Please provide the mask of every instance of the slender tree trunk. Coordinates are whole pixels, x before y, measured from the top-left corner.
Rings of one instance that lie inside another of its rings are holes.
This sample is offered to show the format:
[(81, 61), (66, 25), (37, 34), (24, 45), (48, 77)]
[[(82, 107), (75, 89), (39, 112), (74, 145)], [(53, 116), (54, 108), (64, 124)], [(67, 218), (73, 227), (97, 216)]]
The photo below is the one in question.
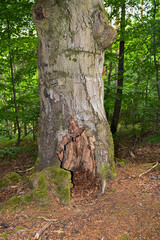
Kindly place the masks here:
[[(159, 130), (159, 126), (160, 114), (160, 91), (159, 76), (159, 64), (157, 58), (156, 43), (156, 35), (155, 22), (154, 24), (154, 31), (153, 35), (154, 45), (154, 61), (156, 73), (156, 76), (155, 81), (156, 79), (157, 94), (158, 102), (157, 107), (156, 122), (156, 132), (160, 131)], [(154, 16), (153, 14), (154, 21), (156, 21), (156, 16), (157, 6), (155, 0), (154, 1)]]
[(39, 144), (40, 170), (48, 166), (58, 165), (67, 170), (76, 171), (81, 168), (95, 175), (99, 174), (103, 183), (104, 190), (106, 178), (110, 176), (114, 167), (113, 157), (114, 159), (112, 138), (106, 118), (103, 104), (104, 102), (104, 89), (102, 76), (104, 57), (104, 49), (110, 46), (116, 35), (115, 31), (107, 22), (102, 0), (78, 0), (63, 1), (51, 0), (46, 1), (37, 0), (36, 4), (33, 10), (33, 17), (37, 30), (39, 38), (38, 60), (39, 78), (40, 113)]
[(28, 124), (24, 123), (24, 136), (27, 136), (28, 132), (27, 131), (27, 125)]
[(5, 121), (7, 122), (8, 130), (9, 139), (12, 139), (12, 124), (10, 120)]
[(36, 140), (36, 136), (35, 132), (36, 134), (36, 129), (35, 122), (33, 122), (33, 132), (32, 130), (33, 138), (34, 142)]
[(124, 70), (124, 50), (125, 44), (124, 40), (125, 26), (125, 3), (122, 7), (121, 16), (121, 21), (120, 25), (121, 31), (121, 36), (119, 52), (119, 59), (118, 72), (118, 76), (117, 93), (117, 97), (115, 101), (113, 117), (112, 118), (111, 127), (111, 131), (114, 135), (117, 131), (117, 128), (119, 120), (120, 112), (121, 108), (122, 96), (123, 80)]
[[(16, 146), (18, 146), (20, 142), (21, 132), (19, 123), (18, 114), (17, 102), (16, 98), (15, 83), (14, 81), (13, 66), (12, 53), (10, 49), (10, 45), (9, 48), (9, 61), (11, 74), (11, 78), (13, 93), (14, 106), (16, 117), (16, 123), (18, 131), (18, 136), (16, 144)], [(10, 30), (10, 26), (8, 18), (7, 19), (7, 23), (8, 37), (10, 43), (11, 37)]]
[(141, 133), (143, 136), (145, 129), (145, 124), (146, 124), (145, 120), (146, 114), (146, 110), (148, 99), (148, 86), (150, 78), (150, 75), (148, 75), (146, 84), (145, 95), (144, 109), (142, 118), (141, 129)]

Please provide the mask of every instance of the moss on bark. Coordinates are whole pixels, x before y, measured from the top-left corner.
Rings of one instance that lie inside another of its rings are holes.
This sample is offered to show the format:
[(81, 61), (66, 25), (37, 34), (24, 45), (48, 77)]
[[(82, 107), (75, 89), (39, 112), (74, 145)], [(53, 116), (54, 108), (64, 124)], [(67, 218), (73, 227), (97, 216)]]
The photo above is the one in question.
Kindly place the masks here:
[(31, 175), (29, 179), (29, 184), (32, 189), (32, 191), (28, 194), (24, 195), (20, 197), (19, 195), (15, 195), (7, 201), (7, 203), (3, 206), (2, 211), (5, 211), (6, 209), (10, 209), (11, 211), (17, 209), (17, 207), (19, 207), (30, 204), (33, 201), (41, 205), (45, 205), (49, 203), (49, 192), (58, 197), (60, 200), (62, 204), (70, 204), (70, 189), (74, 186), (71, 182), (71, 174), (69, 171), (62, 169), (58, 166), (56, 167), (50, 167), (46, 168), (40, 172), (36, 172)]
[(34, 189), (32, 193), (33, 199), (34, 200), (42, 204), (45, 204), (49, 202), (48, 191), (50, 190), (56, 195), (60, 198), (61, 203), (65, 204), (69, 204), (70, 202), (70, 190), (73, 186), (71, 182), (71, 174), (70, 172), (60, 168), (61, 167), (50, 167), (46, 168), (40, 172), (32, 175), (31, 176), (29, 180), (30, 182), (30, 186)]

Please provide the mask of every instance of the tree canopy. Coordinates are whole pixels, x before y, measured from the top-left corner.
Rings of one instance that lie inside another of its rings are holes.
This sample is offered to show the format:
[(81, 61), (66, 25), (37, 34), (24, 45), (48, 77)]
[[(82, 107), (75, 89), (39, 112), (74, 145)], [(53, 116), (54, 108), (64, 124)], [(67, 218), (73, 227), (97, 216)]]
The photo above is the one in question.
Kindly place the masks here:
[[(158, 0), (145, 0), (141, 1), (127, 0), (113, 1), (115, 0), (105, 0), (105, 6), (109, 13), (108, 18), (111, 24), (117, 28), (118, 35), (114, 44), (105, 54), (105, 69), (104, 73), (105, 93), (105, 98), (104, 98), (106, 114), (110, 123), (112, 122), (115, 99), (121, 99), (121, 109), (118, 124), (118, 131), (125, 128), (130, 129), (137, 130), (142, 133), (152, 131), (159, 132), (160, 106), (159, 72), (160, 52), (160, 13)], [(0, 134), (11, 137), (18, 136), (18, 123), (20, 138), (28, 131), (32, 131), (37, 123), (39, 118), (38, 80), (37, 67), (36, 63), (37, 59), (37, 49), (38, 39), (32, 19), (32, 7), (35, 0), (1, 0), (0, 5), (0, 47), (0, 127)], [(119, 45), (123, 35), (125, 46), (124, 54), (123, 85), (117, 86), (118, 75)], [(125, 5), (125, 30), (122, 35), (121, 22), (122, 6)], [(117, 88), (122, 90), (122, 94), (119, 95)]]

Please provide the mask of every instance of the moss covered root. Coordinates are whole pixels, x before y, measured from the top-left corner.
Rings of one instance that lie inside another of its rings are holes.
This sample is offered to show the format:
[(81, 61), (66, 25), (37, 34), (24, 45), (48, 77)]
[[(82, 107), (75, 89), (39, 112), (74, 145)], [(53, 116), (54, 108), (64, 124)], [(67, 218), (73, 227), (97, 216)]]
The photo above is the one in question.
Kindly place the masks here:
[(18, 174), (14, 172), (10, 172), (6, 174), (2, 179), (1, 181), (0, 179), (0, 188), (3, 188), (14, 184), (19, 182), (23, 180), (23, 178)]

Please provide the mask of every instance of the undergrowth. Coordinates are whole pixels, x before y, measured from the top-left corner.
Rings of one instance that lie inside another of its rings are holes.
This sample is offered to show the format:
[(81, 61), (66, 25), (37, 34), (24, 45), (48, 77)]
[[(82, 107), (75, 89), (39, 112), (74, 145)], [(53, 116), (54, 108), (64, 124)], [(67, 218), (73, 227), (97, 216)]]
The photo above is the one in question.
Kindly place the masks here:
[(18, 153), (26, 153), (37, 149), (37, 146), (31, 146), (29, 147), (24, 148), (18, 147), (9, 147), (2, 149), (0, 149), (0, 157), (4, 157), (6, 156), (14, 158), (16, 157)]
[(160, 133), (155, 133), (157, 134), (153, 134), (148, 136), (144, 138), (145, 141), (150, 144), (151, 143), (160, 143)]
[(18, 147), (14, 146), (16, 139), (13, 139), (9, 140), (8, 138), (1, 136), (0, 137), (0, 158), (7, 157), (17, 158), (17, 154), (22, 153), (26, 153), (32, 151), (37, 150), (37, 145), (34, 141), (33, 143), (33, 139), (27, 138), (26, 138), (22, 141)]

